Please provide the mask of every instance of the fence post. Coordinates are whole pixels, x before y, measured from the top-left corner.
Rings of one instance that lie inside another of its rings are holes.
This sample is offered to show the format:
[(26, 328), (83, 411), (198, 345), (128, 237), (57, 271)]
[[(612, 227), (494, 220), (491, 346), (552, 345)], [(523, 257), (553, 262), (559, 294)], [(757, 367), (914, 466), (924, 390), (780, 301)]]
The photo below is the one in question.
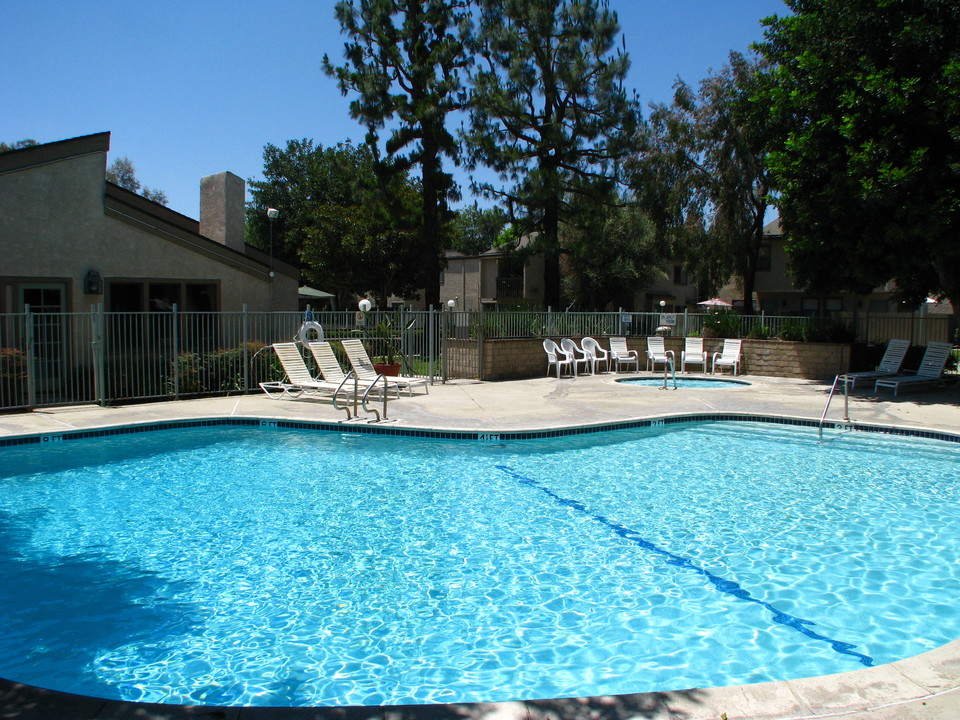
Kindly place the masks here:
[(179, 353), (178, 312), (178, 304), (174, 303), (172, 310), (172, 336), (173, 358), (174, 394), (175, 399), (179, 399)]
[(484, 317), (483, 302), (479, 303), (479, 311), (477, 329), (477, 375), (479, 380), (483, 380), (483, 366), (484, 344)]
[(243, 390), (245, 394), (249, 391), (250, 383), (250, 362), (248, 342), (249, 342), (248, 327), (248, 306), (245, 302), (242, 306), (242, 346), (243, 382)]
[[(436, 334), (437, 329), (436, 327), (435, 308), (431, 305), (428, 309), (428, 348), (430, 380), (432, 384), (435, 376)], [(440, 350), (442, 354), (441, 359), (443, 362), (446, 352), (446, 341), (441, 336), (441, 346)], [(441, 382), (445, 382), (446, 378), (445, 373), (441, 372)]]
[(34, 326), (33, 319), (29, 304), (25, 304), (24, 308), (25, 336), (26, 343), (25, 343), (27, 367), (27, 402), (29, 407), (35, 407), (37, 398), (35, 356), (35, 349)]
[(95, 315), (93, 319), (93, 364), (95, 391), (98, 403), (102, 407), (106, 406), (106, 371), (104, 337), (104, 311), (102, 303), (97, 303)]

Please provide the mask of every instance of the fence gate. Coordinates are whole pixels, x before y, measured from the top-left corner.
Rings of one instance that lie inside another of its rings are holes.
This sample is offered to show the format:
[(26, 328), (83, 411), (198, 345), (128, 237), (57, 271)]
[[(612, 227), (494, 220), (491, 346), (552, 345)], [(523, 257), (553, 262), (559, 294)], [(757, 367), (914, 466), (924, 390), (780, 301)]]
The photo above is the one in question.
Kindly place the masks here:
[(475, 313), (464, 311), (445, 311), (438, 314), (440, 325), (440, 333), (443, 342), (441, 354), (442, 363), (441, 376), (443, 381), (459, 379), (481, 379), (483, 341), (479, 331), (481, 326), (473, 317)]

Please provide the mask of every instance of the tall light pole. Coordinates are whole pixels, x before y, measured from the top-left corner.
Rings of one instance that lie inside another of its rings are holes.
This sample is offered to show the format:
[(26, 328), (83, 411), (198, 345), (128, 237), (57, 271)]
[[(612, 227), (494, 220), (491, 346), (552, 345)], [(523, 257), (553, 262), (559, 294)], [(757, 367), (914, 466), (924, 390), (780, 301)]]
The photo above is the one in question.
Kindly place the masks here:
[(274, 208), (268, 207), (266, 212), (269, 223), (269, 270), (268, 274), (269, 282), (269, 310), (272, 314), (273, 308), (273, 294), (274, 290), (273, 281), (275, 274), (273, 268), (273, 229), (274, 223), (279, 214), (278, 210)]
[(270, 277), (274, 277), (273, 270), (273, 229), (274, 223), (279, 214), (277, 209), (268, 207), (266, 212), (269, 222), (269, 261)]

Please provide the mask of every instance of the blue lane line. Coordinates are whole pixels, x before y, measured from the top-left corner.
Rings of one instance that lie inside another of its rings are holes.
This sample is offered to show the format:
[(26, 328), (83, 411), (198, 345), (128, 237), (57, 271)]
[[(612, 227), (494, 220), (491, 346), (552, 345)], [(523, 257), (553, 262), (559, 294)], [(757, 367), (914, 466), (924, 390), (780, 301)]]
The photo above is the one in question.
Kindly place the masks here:
[(753, 597), (749, 592), (734, 581), (724, 579), (694, 564), (690, 559), (674, 554), (647, 541), (640, 534), (590, 510), (580, 502), (560, 496), (545, 486), (534, 480), (518, 473), (508, 466), (496, 465), (498, 469), (522, 483), (542, 491), (563, 506), (569, 507), (583, 513), (613, 531), (619, 536), (645, 549), (665, 558), (668, 564), (688, 569), (702, 575), (718, 590), (742, 600), (758, 604), (772, 613), (774, 622), (787, 626), (810, 638), (828, 643), (834, 651), (857, 658), (860, 663), (868, 667), (873, 665), (872, 657), (855, 651), (856, 645), (836, 640), (815, 632), (806, 626), (815, 625), (814, 621), (802, 619), (779, 610), (769, 603)]

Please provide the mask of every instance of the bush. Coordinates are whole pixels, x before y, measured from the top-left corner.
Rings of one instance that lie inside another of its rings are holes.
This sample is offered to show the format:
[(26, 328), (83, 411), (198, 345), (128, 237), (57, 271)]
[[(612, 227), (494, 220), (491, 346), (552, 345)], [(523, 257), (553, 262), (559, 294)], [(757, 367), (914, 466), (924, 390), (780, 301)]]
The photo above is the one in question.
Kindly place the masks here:
[(224, 391), (241, 390), (243, 381), (243, 346), (237, 348), (219, 349), (206, 354), (203, 364), (204, 389), (208, 391)]
[(781, 326), (777, 336), (780, 340), (787, 341), (806, 341), (808, 338), (809, 328), (809, 324), (807, 320), (798, 318), (784, 321)]
[(27, 361), (22, 351), (15, 348), (0, 348), (0, 407), (14, 407), (27, 404)]
[(748, 333), (747, 336), (748, 339), (769, 339), (769, 327), (759, 325), (755, 325)]
[(740, 338), (741, 316), (732, 310), (718, 310), (708, 314), (703, 318), (701, 331), (704, 337), (725, 338)]
[(829, 320), (823, 320), (814, 324), (811, 328), (806, 339), (811, 342), (846, 343), (852, 343), (855, 339), (855, 334), (844, 322)]
[[(176, 357), (174, 371), (166, 377), (166, 391), (172, 395), (177, 391), (181, 394), (191, 394), (203, 392), (204, 387), (200, 377), (202, 368), (199, 355), (190, 351), (182, 352)], [(174, 377), (177, 377), (178, 385), (174, 382)]]
[[(191, 351), (181, 352), (173, 369), (177, 374), (178, 390), (180, 394), (223, 393), (243, 390), (244, 349), (250, 364), (250, 388), (256, 388), (259, 383), (283, 378), (283, 371), (275, 354), (270, 347), (256, 341), (234, 348), (221, 348), (202, 355)], [(175, 389), (172, 371), (165, 379), (165, 386), (168, 393), (173, 394)]]

